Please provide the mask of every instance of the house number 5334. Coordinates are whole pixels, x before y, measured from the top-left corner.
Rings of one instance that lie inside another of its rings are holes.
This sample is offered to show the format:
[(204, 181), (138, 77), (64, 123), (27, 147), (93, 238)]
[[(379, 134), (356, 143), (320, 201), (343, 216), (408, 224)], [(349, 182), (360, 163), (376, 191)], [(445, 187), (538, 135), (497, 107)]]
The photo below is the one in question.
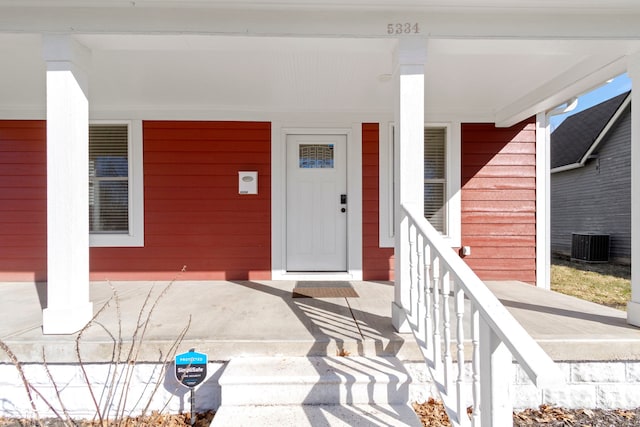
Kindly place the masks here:
[(413, 34), (419, 34), (420, 32), (419, 23), (404, 22), (406, 23), (391, 23), (387, 24), (387, 33), (390, 35)]

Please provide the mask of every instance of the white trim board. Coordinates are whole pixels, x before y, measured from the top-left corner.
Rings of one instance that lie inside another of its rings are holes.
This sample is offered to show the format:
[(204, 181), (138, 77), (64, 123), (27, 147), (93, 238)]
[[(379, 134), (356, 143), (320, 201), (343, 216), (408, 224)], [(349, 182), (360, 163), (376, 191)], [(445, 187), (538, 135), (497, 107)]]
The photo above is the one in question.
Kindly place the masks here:
[(128, 136), (128, 146), (129, 154), (128, 158), (129, 170), (129, 232), (125, 234), (110, 234), (90, 233), (89, 238), (91, 247), (144, 247), (144, 188), (143, 179), (144, 175), (142, 122), (139, 120), (119, 120), (107, 121), (109, 120), (97, 121), (91, 120), (89, 124), (127, 124), (129, 129)]
[[(424, 127), (439, 127), (446, 128), (447, 135), (446, 150), (446, 192), (447, 199), (446, 220), (448, 232), (444, 238), (450, 243), (451, 247), (459, 247), (461, 243), (461, 146), (461, 121), (452, 121), (448, 122), (426, 122)], [(394, 165), (393, 130), (394, 122), (380, 122), (379, 139), (379, 242), (380, 247), (394, 247), (394, 178)]]
[[(361, 122), (318, 127), (318, 124), (272, 122), (272, 162), (271, 166), (272, 174), (272, 280), (362, 280), (362, 126)], [(347, 192), (349, 196), (349, 213), (347, 227), (347, 272), (299, 273), (288, 273), (286, 267), (286, 139), (289, 134), (332, 134), (345, 135), (347, 139)]]

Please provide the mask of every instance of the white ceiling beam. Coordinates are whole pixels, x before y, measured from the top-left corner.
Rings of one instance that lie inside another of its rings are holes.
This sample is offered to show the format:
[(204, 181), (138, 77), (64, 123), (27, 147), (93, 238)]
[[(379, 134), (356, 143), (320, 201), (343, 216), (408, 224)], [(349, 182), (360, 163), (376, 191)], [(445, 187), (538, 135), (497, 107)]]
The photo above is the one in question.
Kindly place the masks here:
[[(276, 8), (268, 5), (253, 8), (213, 7), (106, 7), (102, 6), (88, 7), (10, 7), (0, 3), (0, 32), (31, 33), (144, 34), (195, 34), (261, 36), (324, 37), (360, 37), (393, 38), (416, 35), (421, 37), (465, 39), (486, 38), (491, 39), (584, 40), (640, 40), (640, 1), (632, 10), (622, 11), (613, 7), (597, 14), (582, 10), (568, 14), (558, 14), (553, 8), (541, 9), (535, 12), (517, 9), (506, 12), (487, 8), (472, 12), (464, 8), (456, 12), (426, 11), (417, 6), (385, 10), (365, 5), (359, 10), (331, 8), (299, 9), (294, 6)], [(402, 34), (396, 34), (396, 24), (402, 24)], [(404, 24), (409, 24), (410, 34), (404, 34)]]
[(538, 113), (547, 111), (604, 83), (611, 78), (626, 72), (627, 60), (625, 55), (615, 55), (604, 58), (600, 56), (588, 58), (565, 72), (557, 76), (540, 87), (534, 88), (526, 95), (507, 106), (496, 112), (495, 117), (496, 127), (509, 127)]

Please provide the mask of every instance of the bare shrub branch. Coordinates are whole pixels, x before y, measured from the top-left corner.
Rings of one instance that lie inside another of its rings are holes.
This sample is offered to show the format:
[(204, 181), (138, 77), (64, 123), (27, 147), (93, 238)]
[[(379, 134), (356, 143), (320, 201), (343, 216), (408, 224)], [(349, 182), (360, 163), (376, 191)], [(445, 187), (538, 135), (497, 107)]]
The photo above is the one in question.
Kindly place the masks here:
[(100, 315), (110, 304), (113, 299), (113, 294), (107, 301), (95, 314), (92, 318), (79, 332), (76, 338), (76, 355), (83, 375), (89, 391), (91, 397), (95, 406), (96, 411), (98, 414), (101, 426), (104, 426), (104, 421), (101, 413), (100, 412), (100, 407), (97, 401), (94, 393), (87, 373), (82, 360), (80, 349), (80, 345), (81, 339), (85, 331), (89, 329)]
[[(49, 403), (49, 406), (56, 415), (56, 416), (62, 420), (64, 420), (64, 424), (71, 427), (74, 424), (71, 422), (71, 418), (63, 401), (59, 390), (57, 384), (54, 379), (51, 373), (47, 362), (44, 348), (42, 348), (42, 356), (44, 368), (48, 378), (54, 389), (57, 399), (64, 414), (64, 418), (61, 417)], [(46, 399), (44, 399), (46, 403)]]
[[(188, 319), (188, 322), (174, 342), (172, 344), (164, 359), (161, 363), (162, 368), (161, 369), (160, 378), (163, 378), (166, 374), (166, 370), (170, 359), (174, 358), (176, 353), (179, 346), (182, 342), (188, 331), (190, 327), (192, 316), (190, 315)], [(160, 381), (157, 381), (155, 385), (154, 389), (142, 413), (143, 417), (147, 413), (153, 397), (159, 388), (160, 386)], [(170, 401), (166, 401), (164, 405), (160, 412), (164, 411)]]
[(29, 386), (34, 393), (40, 397), (48, 408), (54, 413), (57, 418), (64, 421), (66, 426), (67, 423), (64, 419), (50, 402), (46, 399), (42, 393), (31, 384), (29, 382)]
[(26, 377), (23, 370), (22, 365), (14, 354), (4, 341), (0, 340), (0, 348), (7, 354), (10, 359), (12, 363), (16, 368), (22, 381), (26, 391), (33, 411), (36, 418), (37, 425), (41, 425), (40, 417), (31, 393), (31, 386)]
[[(149, 290), (141, 307), (132, 333), (131, 344), (126, 355), (124, 355), (123, 325), (120, 298), (113, 284), (109, 282), (112, 292), (111, 296), (78, 333), (75, 339), (75, 348), (76, 356), (84, 382), (87, 387), (96, 411), (90, 425), (110, 426), (115, 425), (133, 425), (137, 422), (129, 416), (131, 411), (139, 405), (147, 391), (152, 390), (138, 420), (149, 412), (153, 399), (166, 377), (170, 361), (176, 354), (190, 327), (192, 319), (190, 315), (186, 325), (171, 344), (166, 354), (161, 348), (158, 359), (160, 364), (159, 377), (155, 384), (145, 384), (143, 391), (132, 409), (127, 409), (128, 392), (134, 373), (135, 367), (141, 355), (142, 345), (151, 324), (152, 317), (161, 299), (166, 295), (173, 284), (178, 279), (178, 275), (162, 289), (162, 290), (152, 301), (153, 289)], [(104, 330), (113, 342), (110, 362), (106, 380), (99, 399), (94, 391), (81, 350), (83, 339), (86, 332), (94, 325)], [(36, 425), (42, 425), (34, 398), (35, 393), (65, 426), (72, 427), (78, 425), (71, 417), (67, 407), (64, 403), (60, 389), (53, 376), (47, 361), (44, 349), (42, 349), (43, 365), (49, 381), (52, 385), (63, 414), (48, 401), (42, 393), (31, 385), (26, 377), (21, 363), (6, 344), (0, 339), (0, 348), (6, 353), (17, 370), (26, 390), (34, 415)], [(103, 324), (97, 320), (115, 302), (118, 332), (116, 336)], [(158, 415), (165, 410), (171, 400), (170, 397), (160, 411), (153, 411), (151, 415), (155, 426), (164, 419)], [(110, 415), (115, 415), (109, 423)], [(186, 271), (186, 265), (181, 271)], [(120, 367), (124, 363), (127, 367)]]
[[(109, 372), (110, 381), (107, 392), (107, 396), (104, 400), (102, 417), (107, 419), (108, 415), (109, 409), (113, 403), (118, 376), (118, 372), (121, 362), (123, 342), (122, 335), (122, 318), (120, 300), (118, 293), (113, 284), (109, 281), (109, 285), (112, 291), (116, 308), (116, 314), (118, 327), (117, 338), (112, 335), (105, 327), (104, 329), (112, 339), (114, 343), (111, 359), (111, 364), (113, 367), (113, 372)], [(104, 389), (101, 398), (101, 402), (104, 395)]]

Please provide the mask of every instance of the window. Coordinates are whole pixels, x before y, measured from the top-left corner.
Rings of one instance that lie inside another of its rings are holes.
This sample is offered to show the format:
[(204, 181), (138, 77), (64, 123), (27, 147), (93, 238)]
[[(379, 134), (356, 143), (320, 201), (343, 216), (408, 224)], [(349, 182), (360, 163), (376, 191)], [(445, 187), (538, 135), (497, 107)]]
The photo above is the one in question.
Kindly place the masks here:
[(106, 124), (102, 125), (91, 125), (89, 129), (89, 211), (90, 233), (106, 233), (123, 234), (129, 232), (128, 204), (129, 199), (128, 136), (128, 124)]
[[(461, 148), (460, 122), (424, 125), (424, 215), (436, 229), (440, 231), (453, 248), (459, 246), (461, 238), (460, 230), (461, 218), (460, 188)], [(394, 136), (394, 124), (390, 122), (388, 127), (381, 126), (379, 135), (380, 147), (380, 231), (379, 238), (381, 247), (393, 247), (395, 238), (394, 221), (395, 196), (394, 184), (397, 173), (394, 166), (396, 151)]]
[(106, 122), (104, 123), (91, 123), (89, 127), (89, 221), (90, 241), (92, 246), (143, 246), (142, 170), (142, 157), (141, 126), (140, 122)]
[(299, 147), (299, 167), (303, 169), (328, 168), (334, 168), (334, 149), (333, 144), (301, 144)]
[(447, 235), (446, 210), (446, 196), (447, 192), (446, 183), (446, 163), (447, 155), (446, 153), (447, 129), (443, 127), (426, 127), (424, 130), (424, 215), (434, 227), (443, 234)]

